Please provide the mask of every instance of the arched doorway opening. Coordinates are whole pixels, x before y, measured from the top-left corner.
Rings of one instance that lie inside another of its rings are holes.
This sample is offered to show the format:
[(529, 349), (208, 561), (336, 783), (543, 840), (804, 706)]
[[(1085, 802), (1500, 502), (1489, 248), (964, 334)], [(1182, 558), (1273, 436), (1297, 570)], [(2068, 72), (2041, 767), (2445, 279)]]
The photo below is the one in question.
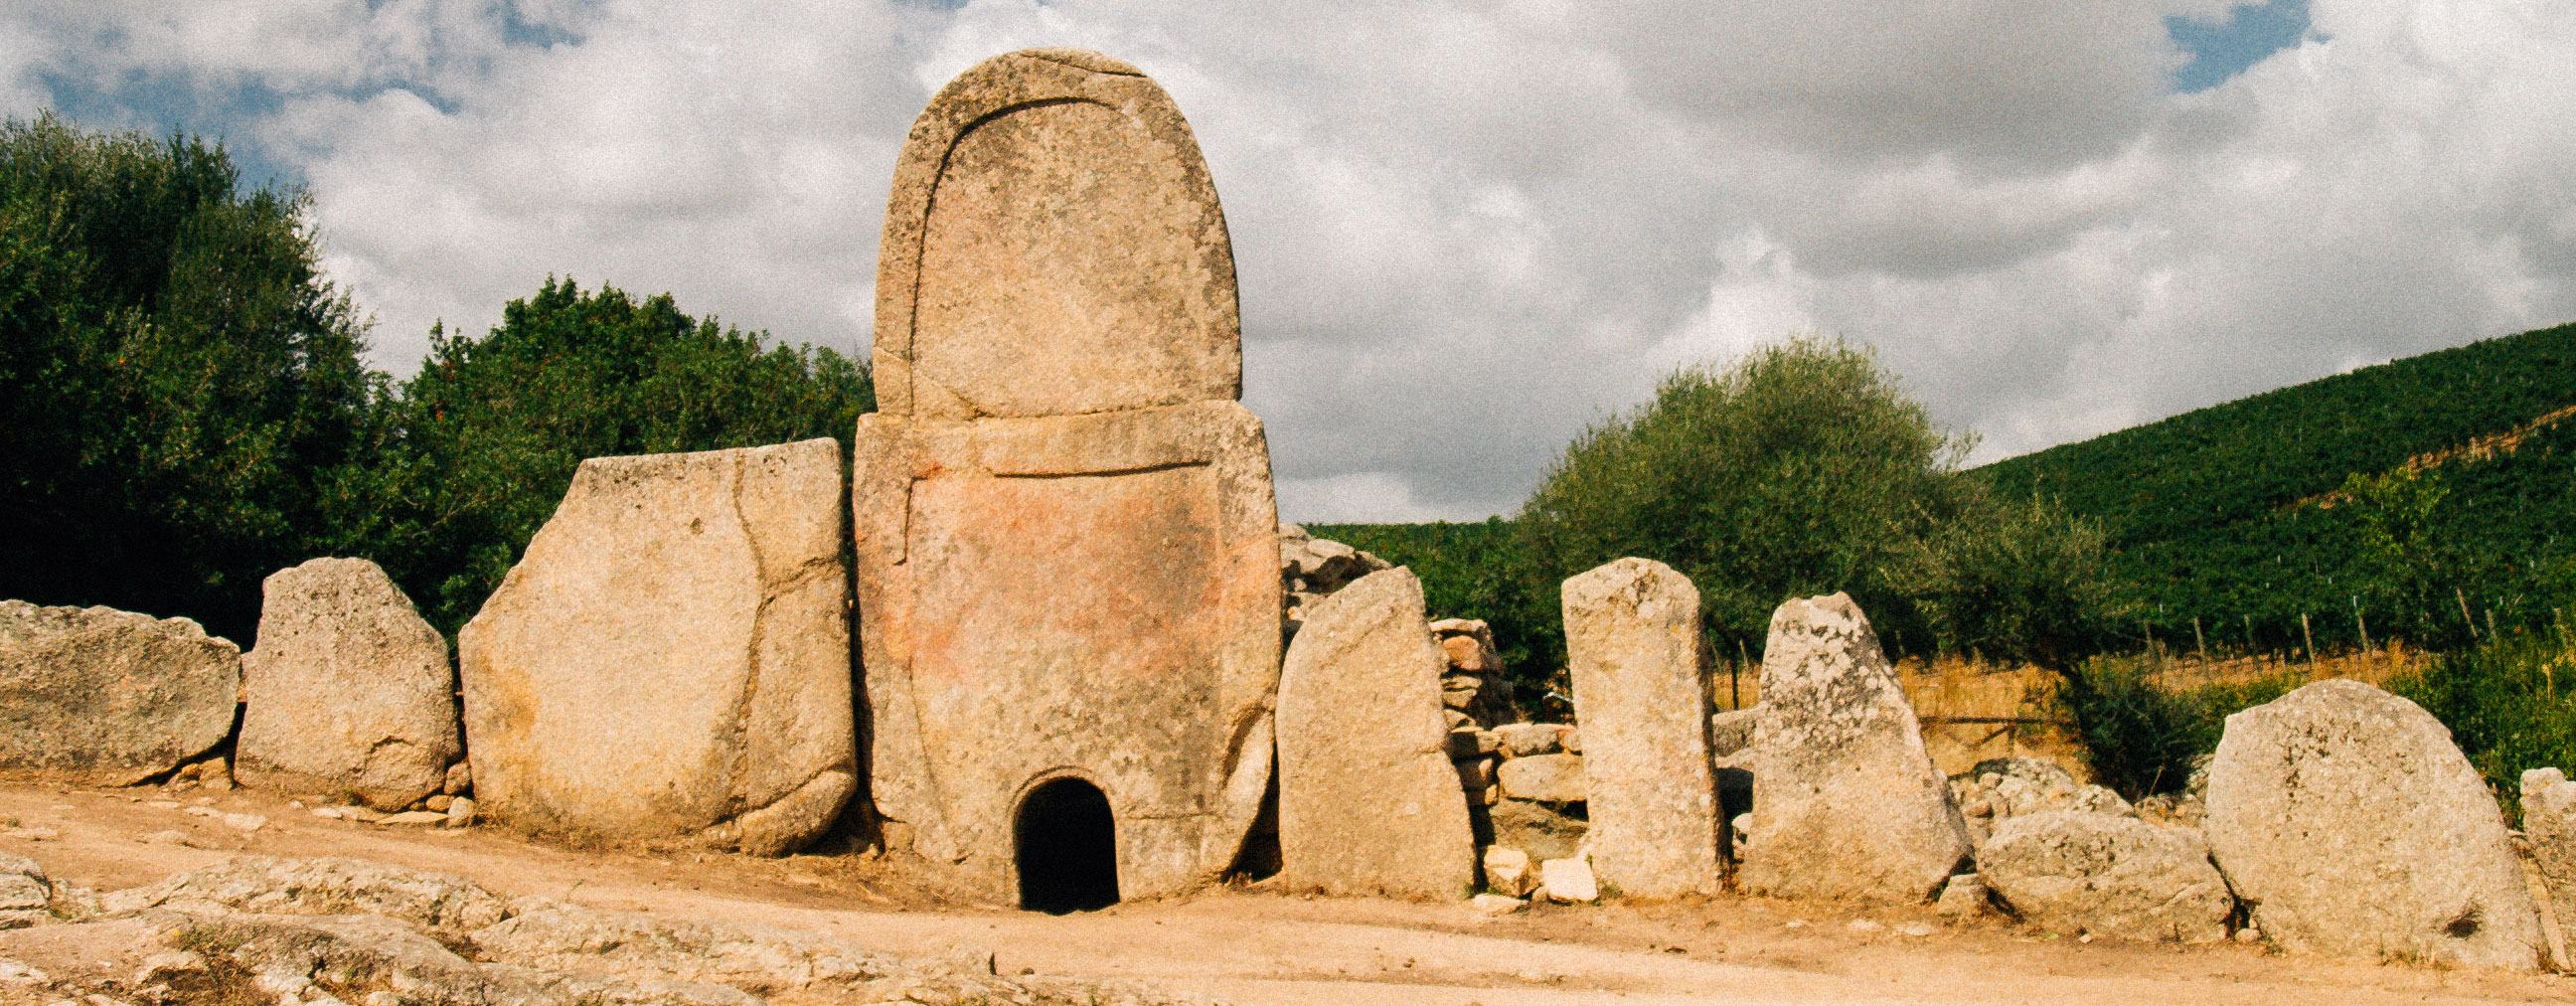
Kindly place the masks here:
[(1065, 776), (1038, 785), (1022, 801), (1013, 829), (1021, 908), (1057, 914), (1105, 908), (1119, 901), (1114, 816), (1105, 795), (1093, 783)]

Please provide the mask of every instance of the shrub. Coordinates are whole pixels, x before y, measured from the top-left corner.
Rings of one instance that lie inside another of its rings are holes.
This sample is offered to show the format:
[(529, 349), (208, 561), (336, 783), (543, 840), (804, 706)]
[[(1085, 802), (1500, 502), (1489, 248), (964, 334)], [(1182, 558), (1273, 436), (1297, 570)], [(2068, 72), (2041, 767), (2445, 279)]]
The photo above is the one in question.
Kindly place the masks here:
[(2425, 669), (2390, 680), (2388, 689), (2421, 705), (2449, 728), (2454, 740), (2514, 817), (2519, 815), (2519, 776), (2523, 770), (2551, 766), (2576, 769), (2576, 647), (2560, 632), (2510, 633), (2472, 648), (2439, 655)]

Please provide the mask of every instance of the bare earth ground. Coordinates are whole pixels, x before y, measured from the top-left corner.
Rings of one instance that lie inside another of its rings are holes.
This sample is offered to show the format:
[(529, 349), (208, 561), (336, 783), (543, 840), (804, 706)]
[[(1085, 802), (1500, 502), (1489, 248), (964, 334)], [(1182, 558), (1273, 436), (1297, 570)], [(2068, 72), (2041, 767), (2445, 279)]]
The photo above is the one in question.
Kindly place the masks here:
[[(599, 907), (814, 930), (904, 955), (938, 956), (961, 944), (995, 952), (998, 970), (1140, 981), (1165, 990), (1244, 1003), (1481, 1006), (1594, 1003), (1806, 1003), (2369, 1004), (2576, 1001), (2576, 979), (2279, 956), (2239, 945), (2186, 948), (2067, 940), (1995, 920), (1954, 927), (1924, 909), (1878, 909), (1729, 898), (1690, 904), (1535, 907), (1517, 915), (1487, 918), (1459, 905), (1295, 898), (1257, 890), (1228, 890), (1065, 917), (936, 904), (906, 891), (874, 860), (806, 855), (784, 859), (561, 848), (486, 829), (446, 833), (321, 819), (268, 794), (104, 790), (0, 784), (0, 814), (58, 834), (52, 841), (0, 836), (0, 850), (34, 857), (58, 879), (105, 890), (137, 885), (238, 854), (356, 857), (464, 875), (505, 896), (540, 894)], [(45, 947), (44, 928), (0, 933), (0, 952), (50, 969), (79, 968), (65, 947)], [(251, 834), (150, 801), (208, 802), (223, 811), (265, 814), (271, 823)], [(1898, 929), (1918, 921), (1935, 927), (1930, 936), (1903, 936)], [(1848, 928), (1860, 918), (1881, 924), (1874, 932)]]

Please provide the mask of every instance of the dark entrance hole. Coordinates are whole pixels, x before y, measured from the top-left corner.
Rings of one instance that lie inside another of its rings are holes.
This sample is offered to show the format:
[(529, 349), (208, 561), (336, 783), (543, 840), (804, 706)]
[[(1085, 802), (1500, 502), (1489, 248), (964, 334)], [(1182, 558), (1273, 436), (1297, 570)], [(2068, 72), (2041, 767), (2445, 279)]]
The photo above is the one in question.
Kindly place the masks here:
[(1113, 811), (1101, 790), (1087, 781), (1061, 777), (1041, 784), (1024, 798), (1015, 822), (1014, 834), (1021, 907), (1054, 915), (1105, 908), (1119, 902)]

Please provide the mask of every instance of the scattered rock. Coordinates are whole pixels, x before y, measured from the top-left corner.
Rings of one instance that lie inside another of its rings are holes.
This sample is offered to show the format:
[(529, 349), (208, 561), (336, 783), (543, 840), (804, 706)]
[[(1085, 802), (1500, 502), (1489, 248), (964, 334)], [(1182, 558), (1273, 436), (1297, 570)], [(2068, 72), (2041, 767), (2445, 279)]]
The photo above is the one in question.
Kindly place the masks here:
[(1919, 725), (1864, 614), (1845, 594), (1785, 602), (1773, 615), (1764, 659), (1749, 846), (1740, 876), (1753, 893), (1792, 897), (1856, 897), (1916, 903), (1931, 898), (1971, 850), (1969, 839), (1946, 782), (1923, 745)]
[(145, 958), (131, 983), (140, 986), (167, 980), (182, 975), (200, 973), (208, 969), (203, 957), (193, 952), (181, 950), (153, 954)]
[(1855, 919), (1846, 924), (1845, 929), (1850, 932), (1859, 933), (1874, 933), (1884, 930), (1884, 925), (1873, 920), (1865, 919)]
[(1698, 591), (1686, 577), (1660, 562), (1626, 557), (1565, 580), (1561, 592), (1574, 704), (1585, 735), (1586, 754), (1513, 760), (1516, 766), (1555, 757), (1584, 759), (1578, 777), (1592, 827), (1593, 863), (1602, 880), (1626, 896), (1652, 899), (1715, 893), (1723, 886), (1720, 858), (1722, 820), (1711, 763), (1708, 724), (1701, 718), (1709, 688)]
[(2230, 716), (2208, 773), (2206, 832), (2217, 865), (2266, 937), (2290, 951), (2374, 958), (2392, 954), (2428, 961), (2523, 969), (2540, 965), (2540, 936), (2534, 903), (2496, 803), (2441, 723), (2413, 703), (2357, 681), (2334, 679), (2306, 685), (2277, 700)]
[(1546, 860), (1541, 863), (1541, 895), (1549, 900), (1564, 903), (1588, 903), (1597, 901), (1600, 895), (1591, 865), (1581, 856)]
[(1335, 541), (1314, 538), (1300, 525), (1284, 524), (1279, 527), (1279, 545), (1283, 599), (1283, 623), (1289, 637), (1303, 624), (1306, 606), (1371, 573), (1393, 568), (1393, 564), (1375, 555)]
[(42, 607), (12, 600), (0, 602), (0, 768), (83, 785), (126, 786), (178, 769), (230, 736), (240, 680), (240, 654), (232, 642), (207, 635), (196, 622), (182, 618), (162, 619), (105, 608)]
[(1525, 907), (1526, 901), (1520, 898), (1494, 893), (1479, 893), (1469, 900), (1471, 907), (1482, 913), (1492, 915), (1507, 914), (1520, 911)]
[(1496, 735), (1500, 751), (1510, 757), (1523, 757), (1548, 754), (1561, 750), (1560, 739), (1567, 730), (1562, 724), (1513, 723), (1495, 727), (1492, 732)]
[(470, 826), (476, 822), (478, 811), (476, 801), (467, 797), (458, 797), (451, 802), (446, 812), (446, 827), (459, 828)]
[(1539, 883), (1530, 856), (1520, 849), (1501, 846), (1487, 847), (1483, 855), (1482, 863), (1488, 889), (1513, 898), (1526, 897)]
[(1988, 889), (1978, 873), (1955, 874), (1946, 881), (1936, 904), (1936, 911), (1943, 916), (1957, 918), (1973, 918), (1985, 914), (1990, 908)]
[(445, 812), (422, 811), (406, 811), (385, 816), (375, 823), (382, 825), (401, 826), (432, 826), (445, 824), (449, 818)]
[(2137, 940), (2171, 940), (2190, 943), (2223, 941), (2234, 902), (2225, 882), (2210, 861), (2207, 844), (2197, 829), (2155, 826), (2135, 819), (2080, 810), (2059, 810), (2017, 815), (2001, 825), (1977, 856), (1981, 879), (2026, 921), (2049, 929)]
[(846, 579), (842, 556), (842, 466), (836, 441), (819, 439), (766, 447), (592, 459), (582, 462), (563, 501), (491, 598), (458, 635), (473, 783), (487, 813), (528, 830), (608, 838), (664, 839), (695, 835), (720, 845), (740, 840), (732, 818), (816, 791), (848, 793), (856, 786)]
[(242, 657), (246, 700), (238, 745), (237, 777), (254, 787), (287, 792), (352, 792), (377, 810), (396, 811), (439, 789), (447, 766), (463, 754), (447, 643), (381, 569), (364, 558), (319, 558), (273, 574), (265, 579), (257, 647)]
[(441, 793), (451, 796), (462, 796), (472, 793), (472, 777), (470, 763), (461, 761), (448, 767), (442, 780)]
[(1424, 621), (1421, 586), (1409, 569), (1375, 572), (1316, 603), (1286, 654), (1278, 695), (1279, 830), (1286, 886), (1338, 894), (1380, 892), (1399, 896), (1460, 898), (1469, 894), (1475, 863), (1472, 832), (1456, 769), (1446, 758), (1436, 687), (1442, 660)]

